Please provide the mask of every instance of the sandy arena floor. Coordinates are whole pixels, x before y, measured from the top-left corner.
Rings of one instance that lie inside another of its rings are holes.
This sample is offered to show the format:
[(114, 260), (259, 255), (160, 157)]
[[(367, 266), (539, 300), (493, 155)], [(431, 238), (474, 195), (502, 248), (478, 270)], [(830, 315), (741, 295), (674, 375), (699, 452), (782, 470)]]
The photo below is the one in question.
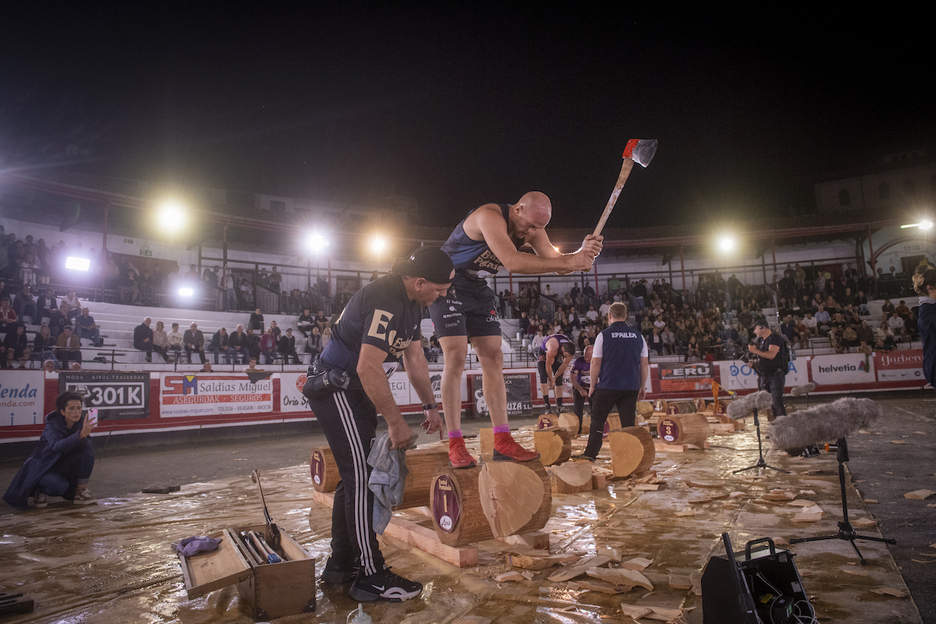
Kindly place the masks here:
[[(547, 580), (559, 566), (536, 572), (531, 580), (496, 582), (493, 577), (510, 570), (505, 555), (524, 550), (495, 541), (480, 543), (478, 567), (460, 569), (390, 539), (384, 540), (384, 553), (395, 572), (425, 583), (422, 597), (402, 604), (374, 603), (364, 606), (375, 622), (436, 623), (531, 622), (554, 623), (634, 621), (622, 614), (621, 604), (681, 609), (683, 622), (702, 622), (701, 598), (686, 582), (697, 581), (710, 555), (723, 553), (720, 534), (729, 531), (736, 550), (752, 539), (771, 536), (795, 553), (795, 561), (821, 623), (936, 622), (933, 591), (936, 570), (935, 500), (907, 500), (902, 495), (912, 490), (936, 489), (936, 464), (929, 442), (936, 434), (931, 400), (914, 395), (882, 399), (886, 418), (870, 432), (852, 436), (848, 489), (850, 517), (860, 534), (897, 538), (897, 546), (857, 542), (869, 565), (861, 568), (848, 542), (837, 540), (787, 546), (783, 539), (834, 534), (842, 514), (835, 453), (811, 459), (792, 459), (766, 445), (768, 463), (790, 470), (792, 474), (752, 471), (734, 476), (731, 471), (756, 462), (757, 446), (751, 423), (744, 432), (710, 438), (711, 450), (659, 454), (653, 467), (661, 486), (657, 491), (636, 491), (632, 481), (612, 482), (606, 489), (573, 495), (553, 495), (553, 516), (544, 530), (550, 534), (550, 554), (586, 555), (608, 547), (621, 551), (624, 562), (637, 556), (653, 561), (642, 571), (654, 587), (615, 595), (588, 590), (579, 578), (560, 583)], [(307, 440), (257, 440), (227, 446), (100, 454), (93, 482), (100, 503), (82, 508), (53, 501), (49, 508), (21, 513), (0, 507), (0, 591), (21, 592), (36, 600), (35, 613), (6, 617), (3, 622), (195, 623), (252, 621), (233, 586), (188, 602), (172, 541), (229, 527), (263, 522), (259, 499), (248, 475), (250, 468), (263, 467), (266, 498), (275, 522), (303, 545), (320, 570), (329, 552), (330, 509), (313, 501), (306, 457), (322, 436), (310, 434)], [(316, 613), (282, 618), (276, 622), (343, 622), (354, 605), (343, 588), (318, 584)], [(794, 492), (798, 501), (813, 501), (825, 514), (818, 522), (792, 522), (801, 507), (761, 498), (773, 489)], [(175, 479), (182, 491), (166, 495), (113, 493), (123, 486), (127, 492)], [(0, 465), (0, 477), (6, 485), (17, 466)], [(903, 598), (874, 592), (884, 588), (907, 594)], [(705, 488), (689, 487), (686, 480), (709, 482)], [(532, 419), (516, 423), (529, 430)]]

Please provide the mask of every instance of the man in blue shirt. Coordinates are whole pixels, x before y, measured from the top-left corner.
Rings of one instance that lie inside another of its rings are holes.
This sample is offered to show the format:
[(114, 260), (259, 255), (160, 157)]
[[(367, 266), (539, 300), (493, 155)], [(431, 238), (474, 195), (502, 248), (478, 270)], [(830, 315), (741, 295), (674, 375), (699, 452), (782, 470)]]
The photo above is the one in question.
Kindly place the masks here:
[(588, 443), (584, 452), (578, 458), (594, 462), (601, 448), (605, 423), (612, 408), (617, 408), (622, 427), (634, 426), (637, 401), (644, 399), (646, 382), (649, 375), (649, 361), (647, 344), (640, 332), (627, 324), (627, 308), (624, 303), (613, 303), (608, 314), (609, 326), (597, 336), (591, 358), (589, 395), (592, 399), (592, 419)]

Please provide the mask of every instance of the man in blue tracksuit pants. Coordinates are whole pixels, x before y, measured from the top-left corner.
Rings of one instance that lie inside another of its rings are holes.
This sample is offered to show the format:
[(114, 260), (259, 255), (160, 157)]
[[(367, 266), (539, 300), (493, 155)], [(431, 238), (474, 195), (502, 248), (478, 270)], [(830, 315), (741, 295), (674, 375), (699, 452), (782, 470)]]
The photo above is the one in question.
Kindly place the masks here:
[(604, 425), (612, 408), (617, 407), (622, 427), (634, 426), (635, 421), (636, 403), (644, 398), (649, 371), (648, 347), (639, 330), (627, 324), (627, 306), (622, 303), (613, 303), (608, 313), (609, 327), (601, 332), (596, 339), (591, 359), (589, 395), (592, 399), (592, 418), (588, 444), (581, 458), (594, 462), (602, 446)]

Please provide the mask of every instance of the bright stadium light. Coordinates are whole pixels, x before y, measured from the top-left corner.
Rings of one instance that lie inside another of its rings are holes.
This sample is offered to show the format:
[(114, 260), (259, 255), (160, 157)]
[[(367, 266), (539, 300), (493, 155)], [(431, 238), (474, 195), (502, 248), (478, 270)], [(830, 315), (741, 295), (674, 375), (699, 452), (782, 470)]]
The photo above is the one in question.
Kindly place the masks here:
[(190, 297), (194, 296), (194, 289), (190, 287), (180, 287), (178, 291), (179, 296), (184, 297)]
[(183, 229), (187, 225), (188, 217), (185, 209), (178, 201), (167, 201), (160, 207), (156, 217), (158, 226), (165, 232), (177, 232)]
[(329, 240), (323, 234), (317, 233), (313, 233), (308, 237), (307, 244), (310, 251), (317, 254), (325, 250), (329, 245)]
[(734, 235), (725, 233), (727, 234), (720, 234), (716, 240), (717, 249), (722, 253), (727, 254), (732, 252), (736, 249), (737, 241)]
[(373, 235), (370, 240), (370, 247), (371, 251), (377, 254), (381, 253), (385, 250), (387, 246), (387, 242), (385, 238), (379, 235)]
[(70, 256), (66, 258), (65, 267), (67, 269), (79, 271), (90, 271), (90, 259)]
[(933, 226), (933, 222), (925, 219), (917, 223), (901, 225), (900, 229), (918, 228), (924, 231), (931, 229)]

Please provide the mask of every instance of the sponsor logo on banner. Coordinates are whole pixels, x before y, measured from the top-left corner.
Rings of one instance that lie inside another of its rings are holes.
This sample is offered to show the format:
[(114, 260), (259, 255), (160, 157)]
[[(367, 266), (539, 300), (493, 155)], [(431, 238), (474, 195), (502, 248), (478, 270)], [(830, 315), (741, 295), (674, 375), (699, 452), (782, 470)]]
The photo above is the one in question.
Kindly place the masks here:
[(280, 411), (285, 412), (301, 412), (310, 411), (308, 400), (302, 393), (303, 388), (307, 380), (307, 373), (280, 373)]
[[(532, 410), (532, 391), (529, 373), (512, 373), (504, 375), (507, 398), (507, 407), (508, 415), (519, 415)], [(483, 395), (482, 380), (482, 374), (472, 375), (473, 401), (477, 416), (489, 416), (488, 406)]]
[(269, 413), (273, 410), (272, 391), (272, 380), (268, 377), (252, 383), (246, 374), (198, 373), (164, 373), (160, 380), (160, 416), (165, 417), (180, 417), (227, 414)]
[(911, 350), (905, 350), (888, 353), (876, 353), (873, 359), (878, 381), (917, 381), (924, 382), (925, 378), (922, 370), (923, 360), (923, 352), (921, 348)]
[(711, 362), (699, 362), (695, 363), (678, 365), (660, 364), (659, 368), (660, 388), (661, 392), (679, 392), (705, 390), (711, 390), (713, 382), (713, 367)]
[[(739, 360), (719, 362), (721, 385), (731, 391), (744, 390), (756, 390), (758, 386), (758, 377), (756, 372), (747, 364)], [(785, 380), (785, 388), (791, 388), (809, 383), (808, 374), (808, 367), (809, 357), (800, 357), (790, 362)]]
[(874, 363), (872, 357), (860, 354), (846, 354), (819, 356), (812, 359), (811, 363), (812, 379), (818, 385), (855, 384), (865, 384), (875, 382)]
[(111, 420), (145, 418), (150, 417), (150, 374), (146, 372), (142, 373), (133, 373), (110, 371), (82, 371), (80, 372), (63, 372), (59, 374), (59, 392), (74, 391), (85, 397), (87, 408), (98, 408), (100, 420)]
[(44, 415), (43, 410), (45, 374), (41, 371), (19, 372), (9, 371), (0, 376), (0, 426), (27, 425), (38, 425), (43, 424)]

